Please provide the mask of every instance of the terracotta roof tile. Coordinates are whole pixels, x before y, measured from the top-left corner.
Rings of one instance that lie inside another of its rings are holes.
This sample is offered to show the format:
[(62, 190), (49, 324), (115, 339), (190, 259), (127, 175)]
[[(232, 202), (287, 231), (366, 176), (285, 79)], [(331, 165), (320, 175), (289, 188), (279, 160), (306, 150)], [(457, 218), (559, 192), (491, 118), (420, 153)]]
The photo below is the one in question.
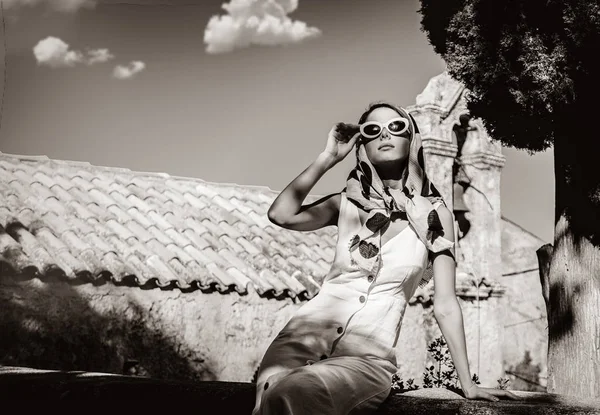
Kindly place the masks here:
[(176, 194), (168, 189), (167, 189), (163, 191), (163, 193), (167, 199), (178, 205), (182, 205), (185, 203), (185, 199)]
[(166, 229), (165, 231), (160, 230), (158, 227), (154, 226), (149, 226), (148, 230), (153, 236), (156, 240), (164, 246), (166, 246), (173, 243), (173, 240), (168, 236), (166, 232), (173, 230), (173, 228)]
[[(209, 242), (200, 235), (199, 235), (193, 231), (195, 230), (186, 229), (181, 232), (188, 238), (188, 239), (194, 243), (194, 245), (195, 246), (191, 247), (199, 250), (202, 250), (207, 247), (210, 246)], [(188, 245), (183, 248), (188, 249)]]
[(306, 289), (295, 277), (291, 276), (282, 269), (279, 269), (275, 275), (283, 282), (289, 287), (290, 287), (295, 294), (306, 293)]
[(136, 208), (134, 207), (130, 207), (132, 208), (127, 209), (127, 213), (137, 222), (142, 226), (147, 228), (148, 227), (152, 226), (152, 222), (148, 219), (148, 217), (141, 212)]
[(117, 221), (113, 219), (109, 219), (105, 221), (104, 225), (110, 229), (116, 235), (122, 240), (126, 240), (134, 236), (133, 232), (129, 229), (124, 226)]
[(228, 248), (232, 250), (236, 253), (239, 254), (245, 251), (244, 247), (237, 243), (237, 242), (227, 235), (223, 235), (220, 239)]
[(67, 190), (75, 200), (78, 200), (81, 204), (86, 206), (95, 203), (95, 201), (91, 198), (87, 192), (82, 191), (79, 187), (75, 186), (71, 187)]
[(160, 214), (155, 211), (157, 210), (152, 210), (147, 212), (148, 217), (157, 225), (157, 227), (163, 231), (170, 229), (174, 227), (171, 223), (164, 219), (164, 217)]
[(266, 232), (263, 228), (253, 223), (250, 227), (250, 231), (251, 231), (253, 235), (253, 239), (257, 237), (261, 239), (262, 243), (266, 244), (266, 241), (269, 241), (273, 239), (270, 234)]
[(250, 207), (243, 205), (245, 204), (235, 197), (232, 197), (230, 200), (231, 204), (235, 206), (239, 211), (246, 215), (251, 211)]
[(249, 218), (253, 220), (258, 226), (263, 228), (264, 230), (268, 227), (272, 227), (272, 223), (268, 220), (266, 216), (260, 215), (255, 212), (257, 211), (250, 211), (248, 214)]
[(259, 247), (258, 247), (253, 243), (249, 241), (243, 237), (241, 237), (237, 239), (237, 241), (246, 251), (252, 255), (256, 255), (261, 253), (261, 251)]
[(203, 235), (203, 238), (209, 243), (209, 247), (210, 249), (219, 250), (225, 248), (225, 245), (217, 238), (219, 237), (214, 237), (211, 233), (207, 233)]
[(156, 280), (156, 284), (161, 287), (165, 287), (169, 285), (169, 284), (178, 280), (178, 277), (175, 273), (172, 268), (165, 263), (162, 258), (155, 254), (146, 257), (145, 261), (148, 266), (154, 271), (154, 277)]
[(82, 190), (86, 192), (88, 192), (91, 190), (95, 189), (94, 185), (86, 180), (81, 176), (81, 172), (77, 172), (75, 176), (71, 178), (71, 181)]
[(111, 213), (118, 222), (125, 225), (129, 224), (129, 222), (134, 222), (133, 218), (125, 211), (118, 206), (116, 205), (110, 205), (106, 210)]
[(154, 239), (149, 241), (146, 245), (151, 251), (157, 254), (163, 261), (168, 262), (172, 261), (172, 260), (177, 258), (177, 254), (173, 251), (167, 248), (165, 245)]
[(130, 202), (130, 206), (133, 206), (137, 208), (142, 212), (146, 214), (147, 214), (152, 211), (153, 211), (153, 207), (152, 207), (143, 200), (133, 194), (131, 194), (126, 198)]
[(216, 287), (222, 291), (230, 289), (236, 285), (236, 275), (231, 275), (226, 272), (214, 262), (207, 265), (206, 264), (206, 268), (209, 272), (213, 279), (219, 283), (220, 287)]
[(73, 200), (74, 200), (70, 193), (60, 185), (56, 184), (51, 187), (48, 188), (53, 192), (55, 197), (60, 201), (65, 204)]
[(165, 244), (168, 248), (176, 247), (180, 250), (184, 247), (194, 243), (186, 237), (180, 232), (177, 232), (177, 230), (172, 228), (165, 231), (164, 235), (168, 236), (171, 242)]
[(271, 247), (280, 254), (286, 257), (290, 257), (291, 258), (294, 253), (292, 250), (287, 248), (282, 244), (275, 240), (272, 240), (269, 244), (270, 248)]
[(333, 258), (336, 234), (335, 226), (313, 232), (294, 232), (277, 227), (267, 219), (267, 209), (278, 194), (265, 187), (210, 183), (198, 179), (172, 176), (162, 173), (135, 172), (128, 169), (94, 166), (86, 162), (54, 160), (43, 157), (0, 154), (0, 264), (24, 275), (44, 277), (50, 274), (60, 275), (69, 280), (82, 279), (87, 280), (104, 279), (122, 284), (227, 292), (245, 293), (251, 287), (263, 296), (310, 298), (316, 294)]
[(76, 218), (80, 218), (83, 220), (87, 220), (92, 218), (96, 218), (96, 217), (93, 213), (77, 200), (74, 199), (70, 201), (69, 200), (68, 205), (73, 211), (74, 216), (72, 216)]

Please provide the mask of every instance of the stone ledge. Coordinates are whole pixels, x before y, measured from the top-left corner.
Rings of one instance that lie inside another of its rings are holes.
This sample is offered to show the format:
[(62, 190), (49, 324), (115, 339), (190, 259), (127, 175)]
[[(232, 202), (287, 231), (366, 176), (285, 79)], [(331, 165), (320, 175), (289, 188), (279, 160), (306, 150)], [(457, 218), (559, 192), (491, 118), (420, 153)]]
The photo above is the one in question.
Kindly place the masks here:
[[(127, 401), (134, 402), (137, 410), (149, 409), (155, 410), (157, 405), (166, 404), (171, 410), (175, 407), (187, 408), (195, 403), (202, 414), (202, 408), (218, 408), (218, 414), (250, 414), (253, 406), (255, 386), (250, 383), (208, 381), (195, 383), (116, 375), (101, 373), (50, 371), (0, 366), (0, 398), (3, 403), (17, 401), (22, 404), (27, 402), (44, 403), (44, 408), (49, 408), (51, 402), (84, 401), (88, 403), (113, 403)], [(467, 400), (462, 396), (445, 389), (432, 388), (393, 394), (382, 406), (376, 414), (383, 415), (409, 414), (414, 415), (436, 414), (455, 415), (485, 414), (490, 415), (536, 415), (559, 414), (600, 415), (600, 399), (580, 399), (562, 395), (542, 393), (511, 391), (523, 399), (519, 401), (502, 399), (498, 402)]]

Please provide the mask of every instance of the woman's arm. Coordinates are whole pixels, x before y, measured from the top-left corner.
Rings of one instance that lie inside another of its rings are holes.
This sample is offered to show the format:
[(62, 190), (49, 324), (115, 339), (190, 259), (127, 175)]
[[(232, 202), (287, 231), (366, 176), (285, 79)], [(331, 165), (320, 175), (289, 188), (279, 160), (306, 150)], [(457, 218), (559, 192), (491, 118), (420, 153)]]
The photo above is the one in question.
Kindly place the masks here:
[[(455, 286), (456, 264), (454, 258), (454, 252), (444, 251), (436, 254), (433, 260), (434, 286), (434, 315), (447, 344), (463, 391), (466, 397), (470, 399), (482, 398), (492, 401), (498, 401), (497, 396), (505, 396), (514, 399), (519, 399), (516, 395), (504, 390), (480, 387), (472, 381), (468, 361), (462, 311), (455, 292)], [(439, 206), (438, 212), (444, 231), (444, 238), (454, 242), (454, 217), (447, 207)]]
[(277, 196), (268, 211), (268, 217), (271, 222), (285, 228), (304, 231), (313, 230), (336, 223), (340, 200), (339, 194), (330, 195), (323, 198), (310, 205), (303, 206), (302, 204), (306, 197), (317, 182), (327, 171), (337, 163), (332, 156), (323, 152)]
[(346, 157), (354, 145), (358, 137), (359, 132), (349, 139), (344, 129), (347, 129), (346, 124), (338, 123), (330, 130), (325, 150), (318, 156), (316, 160), (289, 184), (276, 198), (268, 210), (268, 217), (270, 221), (284, 228), (305, 231), (314, 230), (337, 223), (341, 198), (339, 193), (327, 196), (309, 205), (302, 206), (303, 201), (320, 178), (331, 168)]

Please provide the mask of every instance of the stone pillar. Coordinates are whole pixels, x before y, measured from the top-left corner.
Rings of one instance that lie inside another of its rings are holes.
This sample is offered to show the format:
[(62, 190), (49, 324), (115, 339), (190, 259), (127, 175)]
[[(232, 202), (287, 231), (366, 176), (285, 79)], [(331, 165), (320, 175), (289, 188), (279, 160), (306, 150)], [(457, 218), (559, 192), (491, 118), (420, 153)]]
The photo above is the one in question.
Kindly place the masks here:
[[(461, 247), (467, 257), (478, 260), (470, 261), (473, 274), (496, 281), (500, 280), (502, 274), (501, 251), (501, 211), (500, 188), (501, 169), (504, 165), (505, 159), (500, 152), (496, 153), (488, 149), (491, 145), (482, 134), (478, 127), (475, 131), (469, 132), (460, 161), (471, 183), (464, 193), (464, 200), (470, 211), (465, 214), (471, 225), (469, 232), (461, 239)], [(479, 124), (480, 120), (474, 123)]]
[[(465, 214), (470, 224), (469, 232), (460, 240), (460, 248), (466, 260), (461, 268), (472, 278), (472, 285), (481, 287), (483, 281), (487, 285), (486, 290), (504, 291), (500, 284), (502, 274), (501, 247), (501, 213), (500, 184), (501, 170), (505, 160), (501, 153), (501, 147), (491, 142), (479, 120), (471, 121), (476, 128), (467, 134), (467, 139), (463, 147), (460, 162), (471, 183), (464, 193), (464, 200), (470, 211)], [(480, 296), (478, 301), (470, 304), (480, 310), (472, 310), (478, 317), (476, 333), (472, 333), (469, 344), (477, 343), (480, 347), (474, 346), (477, 351), (474, 371), (478, 372), (482, 383), (489, 386), (496, 386), (497, 379), (504, 375), (502, 346), (504, 339), (504, 310), (502, 297), (494, 296), (484, 299)]]
[[(468, 132), (460, 160), (472, 184), (464, 192), (464, 201), (469, 210), (466, 215), (471, 227), (457, 245), (457, 249), (461, 254), (457, 269), (457, 291), (463, 311), (468, 356), (471, 373), (477, 373), (483, 386), (492, 387), (497, 386), (497, 379), (504, 375), (502, 350), (504, 325), (503, 312), (500, 301), (504, 290), (500, 283), (502, 273), (501, 245), (500, 176), (504, 160), (500, 145), (493, 143), (487, 134), (480, 120), (471, 120), (472, 129)], [(431, 79), (424, 91), (416, 97), (416, 105), (407, 108), (415, 118), (421, 131), (426, 161), (427, 174), (443, 196), (449, 208), (453, 210), (453, 187), (452, 166), (458, 150), (453, 134), (454, 126), (458, 124), (460, 115), (467, 114), (464, 86), (450, 77), (446, 72)]]

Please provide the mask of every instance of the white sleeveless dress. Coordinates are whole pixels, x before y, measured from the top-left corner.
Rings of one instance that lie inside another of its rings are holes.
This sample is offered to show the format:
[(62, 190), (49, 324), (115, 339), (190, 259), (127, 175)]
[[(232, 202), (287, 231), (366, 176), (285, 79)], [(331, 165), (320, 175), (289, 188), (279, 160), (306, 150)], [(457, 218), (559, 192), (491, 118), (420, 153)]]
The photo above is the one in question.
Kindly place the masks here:
[(262, 360), (257, 380), (256, 402), (253, 415), (313, 414), (332, 415), (373, 413), (389, 394), (391, 387), (391, 377), (397, 371), (395, 349), (407, 303), (414, 293), (427, 265), (429, 251), (409, 225), (381, 247), (382, 265), (378, 275), (370, 275), (365, 271), (351, 265), (348, 247), (351, 239), (361, 227), (358, 209), (342, 191), (338, 225), (338, 238), (334, 260), (318, 294), (299, 309), (269, 346)]

